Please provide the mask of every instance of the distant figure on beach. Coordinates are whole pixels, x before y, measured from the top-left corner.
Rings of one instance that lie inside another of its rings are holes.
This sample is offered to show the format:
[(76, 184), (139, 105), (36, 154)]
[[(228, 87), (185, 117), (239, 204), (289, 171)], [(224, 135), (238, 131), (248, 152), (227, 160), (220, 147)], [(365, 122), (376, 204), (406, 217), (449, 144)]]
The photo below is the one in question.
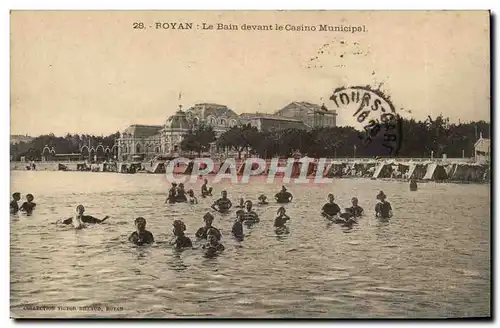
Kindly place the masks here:
[(418, 188), (417, 183), (415, 179), (411, 179), (410, 182), (410, 191), (417, 191)]
[(377, 199), (380, 201), (376, 204), (375, 209), (376, 217), (386, 219), (390, 218), (393, 216), (391, 204), (385, 200), (387, 197), (383, 191), (380, 191), (378, 195), (377, 194)]
[(26, 212), (27, 215), (31, 215), (36, 205), (33, 201), (34, 200), (34, 196), (32, 194), (28, 194), (27, 193), (26, 198), (27, 201), (23, 203), (21, 207), (18, 209), (21, 211)]
[(217, 232), (212, 228), (207, 231), (207, 243), (202, 246), (202, 248), (205, 252), (205, 255), (210, 257), (215, 255), (220, 252), (224, 251), (225, 247), (220, 243), (218, 238), (217, 237)]
[(187, 202), (186, 192), (184, 188), (184, 184), (182, 183), (180, 183), (176, 189), (175, 200), (177, 202)]
[(278, 234), (287, 234), (290, 232), (289, 231), (286, 225), (285, 225), (288, 220), (290, 220), (290, 216), (286, 215), (286, 210), (283, 206), (278, 209), (277, 213), (278, 215), (275, 219), (274, 223), (275, 231)]
[(260, 195), (258, 199), (259, 201), (258, 205), (259, 204), (262, 205), (266, 205), (268, 204), (267, 199), (267, 197), (266, 196), (262, 194), (263, 195)]
[(244, 198), (240, 198), (239, 200), (239, 204), (235, 206), (235, 208), (239, 208), (244, 209), (245, 207), (245, 203)]
[(12, 194), (12, 196), (13, 200), (10, 203), (10, 213), (13, 214), (17, 214), (19, 210), (18, 200), (19, 202), (21, 198), (21, 196), (19, 192), (16, 192)]
[(212, 204), (211, 208), (221, 213), (227, 213), (232, 206), (232, 205), (231, 201), (227, 198), (227, 192), (228, 191), (224, 190), (221, 193), (221, 197)]
[(79, 229), (83, 228), (85, 227), (84, 223), (97, 224), (103, 223), (103, 222), (109, 218), (109, 216), (105, 216), (102, 220), (88, 215), (83, 215), (85, 211), (85, 209), (83, 205), (78, 205), (76, 208), (77, 215), (75, 217), (71, 217), (63, 220), (58, 221), (57, 223), (66, 224), (66, 225), (71, 224), (73, 224), (74, 228)]
[(206, 179), (204, 179), (204, 182), (201, 188), (201, 191), (202, 197), (211, 196), (212, 196), (213, 187), (208, 188), (207, 183), (208, 185), (208, 180)]
[(248, 199), (245, 203), (246, 207), (244, 214), (244, 221), (247, 225), (251, 225), (252, 224), (257, 223), (260, 221), (259, 217), (256, 212), (255, 213), (252, 209), (253, 205), (251, 201), (249, 200)]
[(232, 233), (235, 238), (239, 240), (243, 240), (244, 236), (243, 223), (245, 219), (245, 214), (244, 210), (238, 210), (236, 213), (237, 217), (236, 220), (233, 225), (232, 229)]
[(174, 181), (173, 183), (172, 181), (171, 188), (169, 189), (168, 196), (165, 203), (167, 203), (172, 204), (176, 202), (177, 185)]
[(135, 219), (136, 232), (135, 230), (129, 237), (128, 240), (136, 245), (141, 246), (145, 244), (150, 244), (154, 243), (154, 239), (153, 234), (149, 231), (146, 230), (146, 221), (143, 217), (139, 217)]
[(188, 196), (188, 200), (189, 204), (198, 204), (198, 201), (196, 196), (195, 195), (193, 190), (191, 189), (187, 192)]
[(328, 219), (331, 220), (336, 216), (340, 214), (341, 210), (339, 206), (334, 202), (335, 199), (333, 194), (329, 193), (331, 194), (328, 194), (328, 201), (327, 203), (323, 205), (321, 214)]
[(284, 186), (282, 186), (282, 190), (275, 195), (275, 198), (278, 203), (288, 203), (292, 201), (293, 199), (293, 197), (291, 193), (287, 191), (286, 187)]
[(222, 236), (219, 230), (213, 226), (212, 225), (214, 218), (212, 214), (208, 212), (204, 215), (203, 219), (205, 224), (205, 225), (197, 230), (196, 234), (194, 235), (198, 238), (203, 239), (207, 239), (207, 233), (209, 229), (214, 229), (214, 233), (216, 234), (218, 239), (220, 240)]
[(177, 249), (186, 248), (190, 248), (192, 247), (192, 243), (189, 237), (185, 236), (184, 231), (185, 233), (186, 227), (182, 220), (174, 220), (173, 225), (173, 233), (175, 237), (175, 239), (170, 243)]

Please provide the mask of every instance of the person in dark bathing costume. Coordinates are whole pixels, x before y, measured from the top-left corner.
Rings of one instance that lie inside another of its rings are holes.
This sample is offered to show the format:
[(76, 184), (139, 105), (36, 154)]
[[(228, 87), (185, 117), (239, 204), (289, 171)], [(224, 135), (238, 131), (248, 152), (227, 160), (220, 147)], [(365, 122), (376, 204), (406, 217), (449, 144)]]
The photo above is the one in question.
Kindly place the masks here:
[(196, 235), (197, 238), (203, 239), (207, 239), (207, 233), (209, 229), (213, 229), (215, 234), (216, 234), (218, 239), (220, 240), (221, 239), (221, 235), (220, 231), (216, 228), (212, 226), (212, 225), (214, 218), (212, 214), (208, 212), (204, 215), (203, 219), (206, 225), (200, 228), (199, 228), (195, 235)]
[(19, 210), (24, 212), (28, 215), (31, 215), (33, 211), (36, 206), (37, 205), (33, 202), (34, 198), (32, 194), (27, 194), (26, 198), (27, 200), (27, 201), (23, 203)]
[(59, 221), (57, 223), (65, 224), (67, 225), (72, 224), (76, 228), (81, 228), (85, 227), (84, 223), (97, 224), (103, 223), (103, 222), (109, 218), (109, 216), (105, 216), (102, 220), (88, 215), (83, 215), (85, 211), (85, 209), (83, 205), (78, 205), (76, 209), (77, 215), (74, 217), (67, 218)]
[(201, 191), (202, 197), (211, 196), (212, 196), (213, 187), (208, 188), (207, 183), (208, 185), (208, 181), (209, 180), (205, 179), (203, 184), (201, 188)]
[(325, 217), (330, 220), (334, 220), (334, 216), (335, 217), (340, 214), (341, 210), (340, 207), (333, 201), (335, 200), (333, 194), (329, 194), (328, 197), (328, 203), (324, 204), (321, 211), (322, 211), (321, 214)]
[(18, 202), (21, 198), (21, 196), (19, 192), (16, 192), (12, 194), (13, 199), (10, 203), (10, 213), (13, 214), (17, 214), (19, 210), (19, 207)]
[(143, 217), (139, 217), (135, 219), (135, 225), (137, 230), (132, 233), (129, 237), (128, 240), (136, 245), (140, 246), (146, 244), (150, 244), (154, 243), (154, 239), (153, 234), (145, 229), (146, 227), (146, 221)]
[(224, 190), (221, 193), (221, 197), (212, 204), (211, 208), (221, 213), (227, 213), (232, 206), (232, 205), (231, 201), (227, 198), (227, 192), (228, 191)]
[(267, 197), (266, 196), (262, 194), (263, 195), (260, 195), (258, 199), (259, 201), (258, 205), (259, 204), (262, 205), (266, 205), (268, 204), (267, 199)]
[(291, 193), (287, 191), (286, 187), (284, 186), (282, 186), (282, 190), (278, 193), (275, 196), (275, 200), (279, 203), (288, 203), (292, 201), (293, 199), (293, 197)]
[(187, 192), (188, 196), (188, 200), (189, 204), (198, 204), (198, 201), (195, 195), (193, 190), (191, 189)]
[(173, 225), (173, 233), (175, 237), (175, 239), (170, 243), (177, 249), (188, 248), (192, 248), (192, 243), (190, 239), (186, 236), (185, 236), (184, 232), (186, 229), (186, 227), (182, 220), (174, 220)]
[(286, 210), (284, 207), (280, 207), (277, 212), (278, 216), (276, 217), (274, 222), (275, 232), (278, 234), (287, 234), (290, 232), (289, 231), (286, 225), (285, 225), (288, 220), (290, 220), (290, 216), (286, 215)]
[(244, 198), (240, 198), (239, 203), (239, 204), (234, 207), (244, 209), (245, 207), (245, 203)]
[(237, 217), (235, 222), (233, 225), (232, 229), (232, 233), (235, 238), (239, 240), (243, 240), (244, 236), (243, 221), (244, 223), (245, 218), (244, 214), (244, 210), (238, 210), (236, 213)]
[(182, 183), (180, 183), (176, 190), (175, 201), (178, 202), (187, 202), (186, 192), (184, 188), (184, 184)]
[(410, 182), (410, 191), (417, 191), (418, 188), (417, 183), (415, 179), (411, 179)]
[(202, 246), (202, 249), (204, 249), (206, 255), (209, 256), (213, 256), (220, 252), (224, 251), (225, 247), (220, 243), (218, 238), (217, 237), (217, 232), (212, 228), (207, 231), (207, 243)]
[(172, 204), (176, 202), (177, 185), (174, 181), (171, 185), (171, 188), (169, 189), (168, 196), (165, 203), (167, 203)]
[(358, 217), (362, 216), (363, 212), (363, 208), (361, 208), (358, 204), (358, 199), (355, 197), (353, 197), (351, 201), (352, 202), (352, 206), (350, 208), (346, 208), (346, 212), (350, 214), (353, 217)]
[(383, 191), (379, 191), (381, 192), (377, 195), (377, 199), (380, 201), (376, 204), (375, 209), (376, 217), (380, 218), (385, 219), (391, 218), (393, 214), (392, 212), (392, 208), (390, 203), (386, 201), (387, 197)]

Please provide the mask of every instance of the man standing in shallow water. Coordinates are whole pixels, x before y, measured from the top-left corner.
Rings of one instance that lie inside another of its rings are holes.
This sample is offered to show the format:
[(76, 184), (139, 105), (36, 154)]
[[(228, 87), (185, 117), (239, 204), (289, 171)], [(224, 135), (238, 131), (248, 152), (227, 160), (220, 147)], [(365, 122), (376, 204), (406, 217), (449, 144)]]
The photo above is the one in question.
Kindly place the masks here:
[(221, 213), (227, 213), (232, 206), (232, 205), (231, 201), (227, 198), (227, 192), (228, 191), (224, 190), (221, 193), (221, 197), (212, 204), (211, 208)]
[(135, 219), (135, 225), (137, 230), (135, 231), (129, 236), (128, 240), (136, 245), (140, 246), (146, 244), (151, 244), (155, 241), (154, 240), (153, 234), (145, 229), (146, 227), (146, 221), (143, 217), (139, 217)]
[(19, 210), (19, 207), (18, 202), (21, 198), (19, 191), (12, 194), (13, 199), (10, 203), (10, 213), (13, 214), (17, 214)]

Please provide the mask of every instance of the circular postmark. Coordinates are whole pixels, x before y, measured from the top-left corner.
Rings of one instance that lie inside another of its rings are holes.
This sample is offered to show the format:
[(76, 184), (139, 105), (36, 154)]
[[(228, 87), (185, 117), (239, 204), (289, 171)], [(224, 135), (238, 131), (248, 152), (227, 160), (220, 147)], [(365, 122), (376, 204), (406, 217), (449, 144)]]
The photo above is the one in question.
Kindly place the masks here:
[(360, 145), (364, 148), (372, 148), (375, 152), (375, 156), (397, 156), (402, 144), (402, 119), (396, 112), (395, 107), (391, 101), (389, 96), (387, 96), (379, 89), (374, 89), (368, 86), (337, 87), (330, 98), (337, 108), (351, 115), (358, 130), (358, 136)]

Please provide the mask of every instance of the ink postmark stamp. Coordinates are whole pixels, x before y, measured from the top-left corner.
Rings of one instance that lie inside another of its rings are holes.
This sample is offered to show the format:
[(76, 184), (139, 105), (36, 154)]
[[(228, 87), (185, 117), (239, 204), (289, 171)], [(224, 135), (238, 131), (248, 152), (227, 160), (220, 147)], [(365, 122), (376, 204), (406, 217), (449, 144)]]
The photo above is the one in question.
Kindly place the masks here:
[(358, 86), (342, 87), (335, 88), (330, 98), (338, 109), (347, 112), (352, 111), (352, 117), (356, 127), (360, 130), (358, 136), (360, 144), (363, 148), (372, 147), (376, 145), (385, 150), (379, 155), (386, 156), (397, 156), (402, 144), (403, 134), (402, 124), (403, 120), (397, 113), (396, 109), (389, 96), (385, 95), (380, 89), (375, 89), (369, 86)]

